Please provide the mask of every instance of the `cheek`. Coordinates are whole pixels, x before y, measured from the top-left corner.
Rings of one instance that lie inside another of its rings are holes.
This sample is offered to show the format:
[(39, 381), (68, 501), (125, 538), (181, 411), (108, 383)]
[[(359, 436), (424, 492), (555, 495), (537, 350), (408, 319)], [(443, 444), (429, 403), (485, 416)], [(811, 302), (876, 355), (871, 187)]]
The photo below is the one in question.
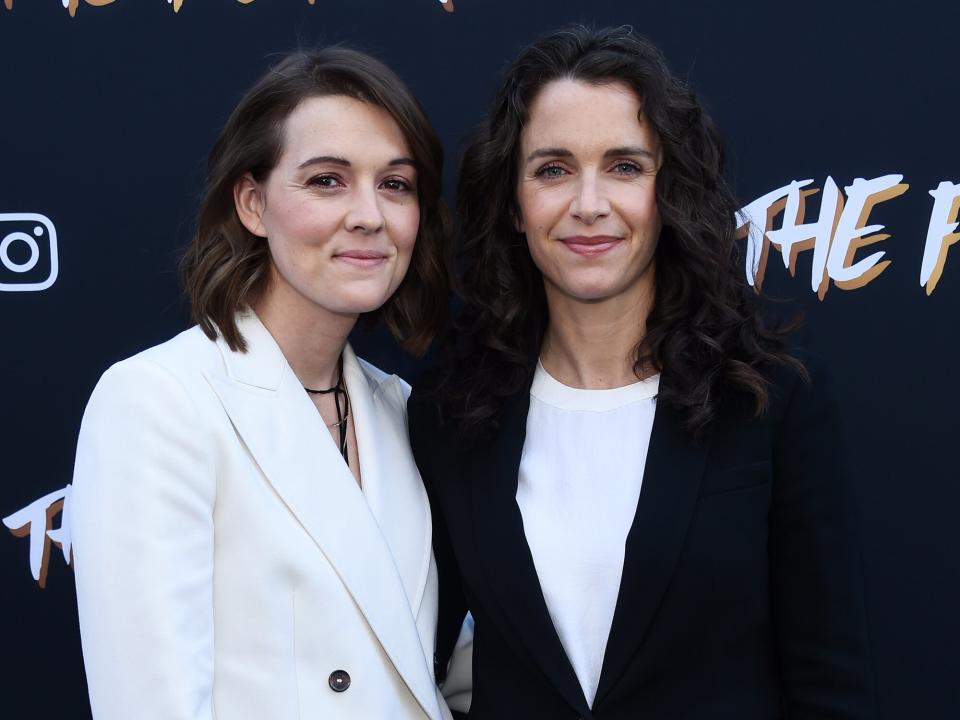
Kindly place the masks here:
[(400, 253), (411, 253), (418, 234), (420, 223), (420, 212), (419, 203), (412, 201), (411, 202), (396, 206), (391, 213), (390, 224), (392, 229), (391, 238)]
[(542, 202), (537, 198), (522, 208), (523, 216), (523, 226), (522, 231), (525, 236), (528, 251), (536, 267), (544, 274), (550, 274), (551, 256), (551, 251), (556, 249), (553, 242), (550, 238), (552, 228), (554, 224), (550, 207)]
[(543, 236), (531, 231), (533, 229), (527, 228), (527, 243), (528, 251), (534, 264), (541, 273), (548, 277), (553, 277), (552, 264), (550, 260), (548, 242)]
[(655, 193), (652, 188), (641, 193), (634, 193), (623, 198), (621, 205), (625, 217), (636, 230), (641, 230), (659, 234), (661, 223)]
[(265, 224), (271, 245), (285, 245), (288, 253), (324, 244), (337, 231), (339, 215), (338, 209), (328, 203), (321, 207), (309, 198), (301, 200), (275, 203), (265, 216)]
[(557, 227), (568, 216), (571, 200), (569, 188), (565, 186), (521, 190), (518, 194), (518, 203), (521, 214), (522, 226), (520, 230), (526, 234), (529, 242), (546, 242)]
[(517, 197), (517, 202), (520, 215), (520, 223), (523, 232), (530, 234), (535, 233), (539, 225), (542, 225), (543, 207), (543, 202), (540, 194), (534, 191), (521, 187)]

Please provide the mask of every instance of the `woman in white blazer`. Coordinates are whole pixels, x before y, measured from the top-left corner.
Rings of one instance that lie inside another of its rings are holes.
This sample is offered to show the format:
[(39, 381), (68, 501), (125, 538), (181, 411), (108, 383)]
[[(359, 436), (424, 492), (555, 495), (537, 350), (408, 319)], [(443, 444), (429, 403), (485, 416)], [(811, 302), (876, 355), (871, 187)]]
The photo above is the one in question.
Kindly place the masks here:
[(414, 351), (423, 351), (446, 310), (446, 215), (440, 199), (441, 146), (423, 111), (397, 76), (369, 56), (341, 48), (287, 56), (243, 97), (214, 145), (197, 231), (184, 259), (184, 278), (197, 326), (110, 368), (96, 387), (82, 422), (75, 470), (72, 511), (79, 619), (92, 708), (95, 720), (244, 720), (446, 718), (450, 715), (435, 686), (433, 664), (437, 602), (429, 507), (405, 434), (407, 384), (356, 358), (346, 340), (359, 316), (377, 312), (398, 338)]

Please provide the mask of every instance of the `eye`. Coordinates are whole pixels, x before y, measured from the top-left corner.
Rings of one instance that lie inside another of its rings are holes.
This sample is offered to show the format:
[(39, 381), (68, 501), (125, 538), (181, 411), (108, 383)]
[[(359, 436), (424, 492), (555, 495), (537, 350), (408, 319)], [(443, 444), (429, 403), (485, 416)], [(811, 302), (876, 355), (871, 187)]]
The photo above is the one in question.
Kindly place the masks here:
[(381, 184), (381, 187), (393, 193), (408, 193), (413, 191), (414, 187), (412, 183), (404, 178), (400, 177), (393, 177), (385, 179)]
[(307, 181), (307, 185), (324, 189), (333, 189), (344, 186), (344, 184), (340, 178), (335, 175), (329, 174), (323, 174), (312, 177)]
[(553, 179), (561, 177), (566, 174), (566, 170), (562, 166), (554, 164), (549, 164), (542, 167), (536, 171), (535, 176), (547, 179)]
[(633, 175), (642, 173), (643, 171), (641, 167), (635, 163), (627, 161), (619, 161), (612, 168), (615, 173), (625, 175)]

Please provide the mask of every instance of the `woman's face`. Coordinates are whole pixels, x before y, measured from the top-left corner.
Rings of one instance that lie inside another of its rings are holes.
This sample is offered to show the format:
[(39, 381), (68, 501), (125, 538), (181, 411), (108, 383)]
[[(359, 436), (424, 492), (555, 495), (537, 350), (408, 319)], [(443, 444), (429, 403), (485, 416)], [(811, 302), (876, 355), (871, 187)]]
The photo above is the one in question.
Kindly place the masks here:
[(532, 258), (543, 275), (548, 299), (552, 306), (559, 296), (588, 303), (617, 298), (629, 301), (652, 296), (654, 284), (654, 254), (661, 227), (655, 193), (655, 180), (661, 157), (658, 139), (650, 124), (640, 117), (640, 99), (623, 83), (595, 85), (565, 78), (546, 85), (531, 105), (529, 119), (522, 132), (517, 196), (520, 210), (519, 229), (525, 233)]
[(292, 312), (319, 310), (340, 315), (355, 315), (379, 308), (397, 288), (407, 271), (419, 226), (419, 208), (414, 161), (399, 126), (384, 109), (342, 95), (306, 99), (291, 114), (285, 123), (282, 155), (265, 182), (257, 183), (248, 176), (238, 182), (235, 197), (239, 215), (250, 231), (267, 239), (270, 253), (270, 278), (265, 290)]

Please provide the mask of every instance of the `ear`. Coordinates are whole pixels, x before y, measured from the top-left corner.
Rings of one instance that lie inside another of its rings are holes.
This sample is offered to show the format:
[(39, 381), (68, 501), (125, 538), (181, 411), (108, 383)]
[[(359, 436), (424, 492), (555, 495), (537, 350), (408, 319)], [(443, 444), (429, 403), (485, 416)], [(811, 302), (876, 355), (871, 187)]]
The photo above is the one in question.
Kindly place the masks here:
[(265, 238), (267, 234), (262, 219), (265, 206), (265, 200), (263, 190), (260, 184), (255, 181), (250, 173), (246, 173), (235, 182), (233, 189), (234, 204), (238, 217), (247, 230), (254, 235)]

